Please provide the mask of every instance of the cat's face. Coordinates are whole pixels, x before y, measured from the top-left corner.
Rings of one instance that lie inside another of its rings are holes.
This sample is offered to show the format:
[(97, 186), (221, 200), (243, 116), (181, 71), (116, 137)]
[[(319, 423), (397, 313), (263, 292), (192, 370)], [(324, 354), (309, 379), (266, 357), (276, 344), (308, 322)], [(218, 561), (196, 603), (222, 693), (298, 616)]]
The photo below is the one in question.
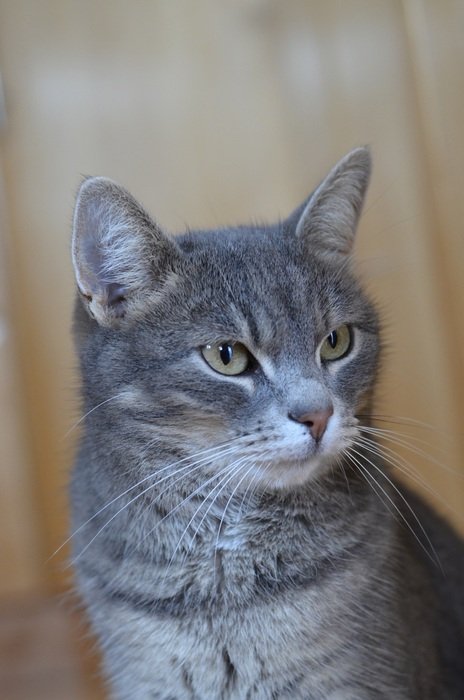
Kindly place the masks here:
[(88, 408), (115, 396), (92, 417), (111, 433), (150, 447), (143, 453), (190, 455), (201, 477), (221, 473), (222, 487), (255, 484), (265, 488), (285, 488), (299, 485), (335, 462), (356, 435), (356, 413), (365, 405), (375, 377), (379, 349), (377, 315), (352, 276), (347, 257), (367, 181), (366, 151), (361, 150), (344, 159), (318, 189), (304, 209), (279, 226), (239, 228), (213, 232), (190, 233), (175, 240), (164, 236), (126, 193), (107, 181), (96, 180), (85, 182), (76, 214), (74, 254), (78, 286), (92, 318), (81, 316), (78, 333)]

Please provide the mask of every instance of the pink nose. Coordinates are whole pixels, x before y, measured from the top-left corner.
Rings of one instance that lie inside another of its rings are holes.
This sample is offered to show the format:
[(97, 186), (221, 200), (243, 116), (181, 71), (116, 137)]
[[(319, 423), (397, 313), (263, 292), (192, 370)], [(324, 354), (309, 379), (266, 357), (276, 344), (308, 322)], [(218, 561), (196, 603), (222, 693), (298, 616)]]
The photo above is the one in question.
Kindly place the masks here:
[(327, 427), (328, 422), (333, 412), (333, 406), (317, 411), (311, 411), (295, 414), (289, 413), (289, 417), (293, 420), (306, 425), (309, 429), (311, 435), (316, 442), (320, 441)]

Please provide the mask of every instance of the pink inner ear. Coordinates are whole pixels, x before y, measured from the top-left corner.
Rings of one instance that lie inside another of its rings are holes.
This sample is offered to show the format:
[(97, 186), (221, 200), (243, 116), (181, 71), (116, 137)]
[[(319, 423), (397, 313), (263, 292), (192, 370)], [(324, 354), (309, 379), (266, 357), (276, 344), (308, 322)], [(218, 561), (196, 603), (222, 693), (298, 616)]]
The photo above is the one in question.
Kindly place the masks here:
[(108, 283), (106, 286), (107, 297), (107, 301), (108, 305), (113, 306), (119, 306), (126, 301), (126, 290), (124, 286), (117, 283)]
[(105, 265), (102, 252), (98, 242), (91, 233), (82, 242), (81, 254), (84, 264), (83, 269), (86, 273), (83, 281), (85, 289), (81, 291), (84, 297), (90, 300), (94, 294), (99, 295), (105, 302), (109, 306), (117, 307), (126, 301), (127, 290), (125, 286), (117, 282), (105, 278)]
[(80, 292), (85, 297), (91, 297), (96, 294), (101, 294), (105, 286), (103, 280), (101, 279), (102, 257), (96, 241), (92, 235), (82, 235), (76, 240), (73, 255), (76, 271), (76, 276)]

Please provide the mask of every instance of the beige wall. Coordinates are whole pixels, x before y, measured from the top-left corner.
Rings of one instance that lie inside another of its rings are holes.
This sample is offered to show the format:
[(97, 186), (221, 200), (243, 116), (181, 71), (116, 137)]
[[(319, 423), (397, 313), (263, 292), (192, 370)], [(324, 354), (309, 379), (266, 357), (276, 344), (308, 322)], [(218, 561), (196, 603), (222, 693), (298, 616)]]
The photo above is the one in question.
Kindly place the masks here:
[(12, 310), (11, 289), (12, 285), (10, 245), (2, 176), (0, 163), (0, 495), (0, 559), (3, 563), (0, 579), (0, 593), (24, 592), (39, 588), (41, 584), (39, 555), (40, 539), (37, 535), (38, 504), (33, 497), (33, 475), (26, 430), (24, 422), (24, 408), (18, 362), (18, 347)]
[[(312, 1), (238, 0), (229, 3), (212, 0), (141, 2), (71, 0), (4, 0), (0, 5), (0, 69), (3, 75), (8, 122), (0, 133), (10, 237), (8, 314), (14, 322), (17, 350), (1, 368), (10, 376), (10, 367), (16, 362), (21, 377), (8, 392), (21, 398), (12, 420), (9, 398), (0, 407), (19, 430), (3, 469), (0, 514), (6, 502), (15, 503), (16, 524), (1, 545), (13, 572), (6, 587), (12, 590), (25, 576), (10, 554), (16, 548), (30, 564), (30, 584), (61, 585), (60, 558), (46, 564), (46, 558), (66, 537), (65, 487), (75, 433), (64, 437), (78, 415), (74, 396), (76, 385), (69, 330), (73, 285), (69, 256), (69, 229), (74, 192), (83, 174), (105, 174), (128, 186), (164, 225), (178, 231), (184, 224), (209, 226), (255, 218), (273, 219), (292, 210), (337, 159), (356, 144), (370, 143), (376, 167), (358, 243), (359, 267), (384, 311), (390, 348), (379, 399), (379, 413), (413, 418), (435, 426), (414, 434), (436, 446), (436, 456), (449, 470), (410, 453), (411, 462), (434, 493), (458, 512), (464, 506), (463, 435), (463, 293), (464, 89), (463, 3), (458, 0), (388, 0)], [(388, 425), (410, 435), (412, 426)]]

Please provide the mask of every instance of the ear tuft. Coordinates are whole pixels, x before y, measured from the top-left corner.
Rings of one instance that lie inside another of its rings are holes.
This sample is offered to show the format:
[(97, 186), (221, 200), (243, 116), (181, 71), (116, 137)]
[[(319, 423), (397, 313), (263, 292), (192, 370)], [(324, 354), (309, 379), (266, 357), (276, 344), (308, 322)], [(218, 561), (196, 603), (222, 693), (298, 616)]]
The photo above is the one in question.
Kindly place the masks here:
[(172, 269), (172, 262), (179, 252), (176, 244), (164, 234), (132, 196), (123, 188), (107, 178), (95, 177), (84, 180), (77, 195), (73, 222), (72, 255), (78, 289), (83, 302), (91, 316), (104, 326), (116, 326), (136, 312), (147, 293), (160, 285)]
[(368, 147), (360, 147), (347, 154), (332, 170), (310, 197), (298, 221), (296, 228), (296, 236), (303, 240), (310, 250), (331, 256), (346, 256), (351, 252), (358, 222), (369, 182), (371, 169), (371, 157)]

